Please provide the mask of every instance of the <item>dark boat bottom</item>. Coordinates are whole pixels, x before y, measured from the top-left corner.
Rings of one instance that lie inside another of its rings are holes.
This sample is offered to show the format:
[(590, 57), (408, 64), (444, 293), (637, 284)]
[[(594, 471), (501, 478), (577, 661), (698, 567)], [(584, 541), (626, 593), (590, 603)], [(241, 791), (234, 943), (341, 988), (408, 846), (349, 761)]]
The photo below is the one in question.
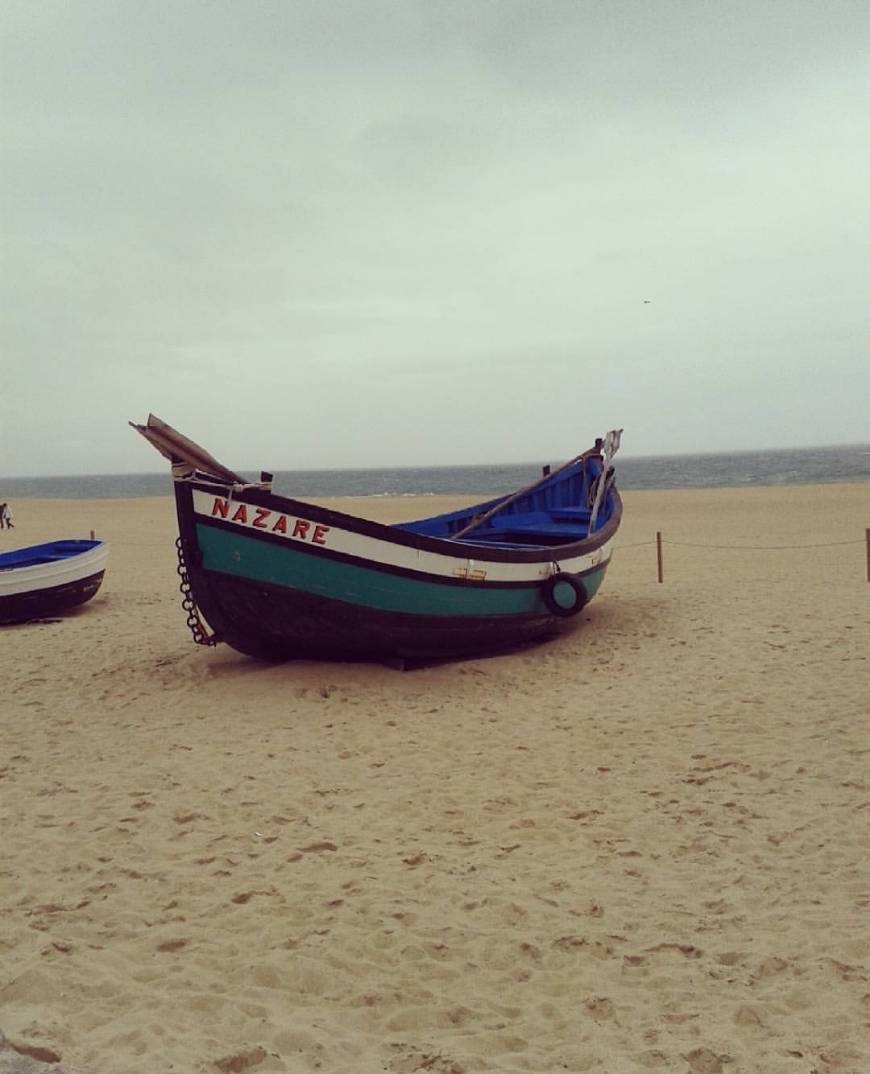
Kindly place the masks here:
[(458, 663), (467, 660), (478, 660), (489, 659), (528, 651), (553, 640), (554, 634), (536, 639), (498, 648), (490, 648), (477, 651), (464, 651), (454, 654), (422, 655), (418, 656), (410, 655), (385, 657), (377, 661), (386, 667), (403, 672), (409, 672)]
[(422, 616), (382, 612), (347, 604), (337, 617), (335, 601), (266, 585), (252, 586), (249, 582), (221, 574), (219, 586), (207, 581), (197, 586), (193, 571), (190, 576), (200, 609), (218, 639), (245, 655), (271, 662), (304, 659), (343, 661), (370, 661), (408, 668), (443, 661), (497, 655), (533, 645), (570, 630), (578, 620), (535, 615), (522, 618), (486, 617), (475, 618)]
[(90, 600), (99, 590), (105, 571), (100, 571), (89, 577), (62, 585), (9, 596), (0, 600), (0, 624), (8, 625), (51, 616), (78, 606)]
[(400, 671), (412, 671), (466, 660), (490, 658), (527, 650), (545, 643), (564, 631), (556, 631), (537, 637), (502, 645), (489, 644), (478, 647), (464, 647), (453, 650), (375, 650), (352, 648), (291, 646), (279, 643), (258, 644), (247, 639), (221, 635), (217, 639), (244, 655), (268, 663), (312, 660), (336, 663), (376, 663)]

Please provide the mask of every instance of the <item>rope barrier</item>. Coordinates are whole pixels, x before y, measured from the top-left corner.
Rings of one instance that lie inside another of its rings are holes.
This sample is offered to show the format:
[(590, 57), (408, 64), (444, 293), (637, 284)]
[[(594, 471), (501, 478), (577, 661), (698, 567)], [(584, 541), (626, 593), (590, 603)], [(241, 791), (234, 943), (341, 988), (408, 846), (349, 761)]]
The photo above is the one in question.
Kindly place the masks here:
[(768, 545), (761, 546), (749, 545), (732, 545), (704, 544), (676, 541), (663, 537), (663, 542), (668, 544), (688, 547), (714, 549), (739, 550), (788, 550), (807, 549), (827, 547), (838, 547), (848, 545), (862, 544), (865, 542), (858, 540), (791, 545), (778, 545), (774, 546)]
[[(700, 543), (677, 541), (662, 537), (662, 544), (705, 549), (726, 550), (794, 550), (844, 546), (864, 544), (864, 541), (858, 540), (791, 545), (742, 545), (704, 544)], [(654, 539), (630, 544), (614, 546), (614, 551), (623, 551), (641, 547), (647, 547), (657, 544)]]
[(708, 544), (696, 542), (675, 541), (663, 537), (661, 531), (657, 531), (655, 540), (614, 546), (614, 552), (620, 552), (655, 544), (657, 552), (657, 568), (658, 582), (662, 583), (664, 578), (663, 546), (666, 544), (675, 546), (709, 550), (755, 551), (804, 550), (826, 548), (838, 548), (865, 544), (867, 553), (867, 580), (870, 584), (870, 528), (866, 528), (864, 541), (857, 539), (838, 541), (775, 545), (723, 544)]

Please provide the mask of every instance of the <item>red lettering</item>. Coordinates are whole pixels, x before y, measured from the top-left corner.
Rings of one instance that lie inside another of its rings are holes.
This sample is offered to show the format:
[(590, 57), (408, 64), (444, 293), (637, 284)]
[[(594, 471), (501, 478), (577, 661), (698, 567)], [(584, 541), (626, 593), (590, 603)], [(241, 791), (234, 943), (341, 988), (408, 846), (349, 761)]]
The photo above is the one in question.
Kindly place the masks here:
[(256, 508), (256, 516), (253, 521), (253, 526), (256, 528), (267, 528), (265, 520), (272, 514), (271, 509)]
[(306, 540), (306, 535), (311, 524), (307, 521), (301, 519), (297, 519), (294, 528), (292, 536), (294, 537), (298, 537), (303, 540)]
[(325, 534), (331, 529), (328, 526), (316, 525), (311, 539), (313, 544), (326, 545)]
[(287, 517), (281, 514), (272, 527), (272, 532), (287, 534)]
[(215, 497), (211, 514), (214, 516), (218, 515), (223, 518), (227, 518), (229, 505), (227, 500)]
[(246, 524), (248, 520), (247, 515), (246, 506), (241, 503), (232, 518), (232, 521), (237, 521)]

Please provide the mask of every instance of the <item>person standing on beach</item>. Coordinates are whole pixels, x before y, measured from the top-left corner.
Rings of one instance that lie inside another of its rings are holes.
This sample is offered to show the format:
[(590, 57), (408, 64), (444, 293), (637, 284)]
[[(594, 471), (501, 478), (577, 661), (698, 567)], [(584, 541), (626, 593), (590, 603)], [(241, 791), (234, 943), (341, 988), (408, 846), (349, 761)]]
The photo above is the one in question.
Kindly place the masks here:
[(5, 501), (0, 507), (0, 529), (5, 528), (11, 529), (14, 528), (11, 511)]

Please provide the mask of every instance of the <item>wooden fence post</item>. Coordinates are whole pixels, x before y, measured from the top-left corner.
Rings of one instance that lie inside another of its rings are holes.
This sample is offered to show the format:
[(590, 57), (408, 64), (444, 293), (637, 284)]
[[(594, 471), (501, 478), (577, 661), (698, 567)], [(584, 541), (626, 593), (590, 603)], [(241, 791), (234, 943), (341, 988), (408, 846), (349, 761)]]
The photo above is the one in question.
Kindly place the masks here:
[(658, 579), (659, 584), (663, 582), (663, 565), (662, 542), (662, 535), (660, 531), (657, 531), (656, 535), (657, 555)]

